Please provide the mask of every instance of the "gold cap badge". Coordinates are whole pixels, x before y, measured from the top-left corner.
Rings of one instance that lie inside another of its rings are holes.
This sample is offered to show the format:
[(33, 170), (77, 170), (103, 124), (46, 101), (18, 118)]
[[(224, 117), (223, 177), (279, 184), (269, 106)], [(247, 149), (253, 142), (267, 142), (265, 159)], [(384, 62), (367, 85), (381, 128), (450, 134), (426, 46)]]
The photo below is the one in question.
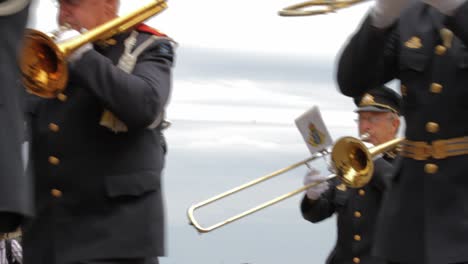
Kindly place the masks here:
[(360, 104), (360, 106), (372, 105), (375, 104), (374, 97), (371, 95), (367, 93), (362, 97)]
[(422, 47), (422, 43), (420, 38), (415, 36), (414, 36), (410, 38), (410, 39), (405, 42), (405, 46), (411, 49), (418, 49)]

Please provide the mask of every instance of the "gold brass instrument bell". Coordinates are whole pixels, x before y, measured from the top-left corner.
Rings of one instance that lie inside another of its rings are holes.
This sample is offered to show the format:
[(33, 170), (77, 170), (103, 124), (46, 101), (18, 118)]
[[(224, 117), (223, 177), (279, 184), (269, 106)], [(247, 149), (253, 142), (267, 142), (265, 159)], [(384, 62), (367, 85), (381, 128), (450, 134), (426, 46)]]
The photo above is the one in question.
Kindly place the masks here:
[(349, 7), (363, 2), (370, 1), (368, 0), (312, 0), (288, 6), (277, 12), (281, 16), (304, 16), (324, 14), (335, 12), (336, 10)]
[[(361, 140), (353, 137), (342, 137), (334, 145), (331, 152), (332, 169), (333, 173), (327, 176), (327, 181), (338, 176), (344, 184), (352, 188), (360, 188), (367, 184), (371, 179), (374, 169), (373, 158), (380, 154), (395, 149), (405, 138), (397, 138), (368, 149)], [(313, 160), (327, 154), (319, 153), (309, 158), (273, 172), (227, 191), (206, 200), (190, 206), (187, 212), (190, 224), (200, 233), (204, 233), (209, 232), (277, 203), (293, 196), (321, 183), (322, 182), (315, 182), (302, 187), (286, 194), (279, 196), (243, 212), (207, 227), (201, 226), (195, 218), (194, 214), (196, 210), (207, 205), (245, 189), (275, 177), (302, 165), (306, 165)]]
[(31, 29), (26, 29), (23, 50), (20, 62), (20, 67), (22, 74), (22, 80), (27, 91), (38, 96), (46, 98), (53, 98), (65, 89), (68, 79), (67, 57), (74, 51), (89, 42), (104, 41), (119, 33), (123, 32), (157, 14), (167, 8), (166, 0), (155, 0), (132, 12), (124, 16), (118, 17), (90, 30), (75, 38), (57, 44), (51, 36), (37, 30)]

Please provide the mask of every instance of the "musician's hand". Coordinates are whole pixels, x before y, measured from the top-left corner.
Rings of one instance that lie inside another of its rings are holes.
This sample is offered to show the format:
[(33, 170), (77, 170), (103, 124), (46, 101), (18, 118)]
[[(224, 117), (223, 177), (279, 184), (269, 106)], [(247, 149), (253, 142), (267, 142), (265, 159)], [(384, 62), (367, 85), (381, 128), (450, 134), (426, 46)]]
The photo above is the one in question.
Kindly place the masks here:
[[(91, 43), (86, 43), (86, 44), (82, 46), (75, 51), (67, 58), (68, 62), (73, 62), (78, 60), (88, 51), (93, 49), (93, 47)], [(73, 29), (71, 29), (60, 33), (57, 37), (56, 42), (59, 44), (76, 37), (80, 36), (82, 34), (78, 31)]]
[(401, 13), (408, 5), (413, 0), (376, 0), (375, 4), (371, 11), (372, 25), (378, 28), (385, 28), (393, 24), (399, 17)]
[(306, 195), (309, 199), (313, 200), (317, 200), (320, 196), (324, 192), (329, 189), (329, 184), (326, 180), (327, 176), (325, 175), (321, 175), (319, 171), (313, 168), (305, 175), (304, 180), (304, 186), (310, 184), (314, 182), (322, 182), (306, 190)]
[(423, 0), (423, 2), (428, 4), (439, 10), (442, 13), (446, 15), (453, 15), (456, 9), (466, 2), (466, 0)]

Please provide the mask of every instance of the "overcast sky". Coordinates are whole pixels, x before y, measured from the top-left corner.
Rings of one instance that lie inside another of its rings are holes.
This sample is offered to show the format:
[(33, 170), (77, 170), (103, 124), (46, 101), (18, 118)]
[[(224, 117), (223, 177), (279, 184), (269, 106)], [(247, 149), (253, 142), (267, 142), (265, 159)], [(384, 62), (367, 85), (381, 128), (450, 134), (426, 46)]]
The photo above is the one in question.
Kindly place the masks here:
[[(294, 124), (295, 119), (314, 105), (319, 106), (327, 126), (334, 139), (346, 135), (356, 136), (352, 100), (338, 93), (334, 77), (336, 56), (347, 39), (356, 28), (372, 3), (361, 4), (334, 14), (309, 17), (281, 17), (276, 14), (279, 9), (295, 2), (280, 0), (170, 0), (168, 9), (150, 20), (148, 24), (166, 33), (179, 43), (174, 71), (173, 92), (167, 114), (173, 125), (166, 132), (169, 149), (164, 177), (167, 217), (167, 257), (161, 259), (161, 264), (235, 264), (244, 263), (267, 264), (302, 263), (323, 263), (335, 241), (335, 218), (319, 224), (311, 224), (302, 219), (299, 210), (300, 195), (208, 234), (200, 235), (187, 224), (186, 210), (192, 204), (308, 157), (308, 150)], [(202, 225), (208, 225), (273, 197), (301, 187), (305, 168), (300, 168), (265, 185), (199, 212)], [(29, 26), (45, 31), (56, 29), (56, 10), (52, 0), (36, 2)], [(122, 0), (121, 15), (149, 1)], [(324, 163), (317, 162), (317, 167), (324, 168)]]

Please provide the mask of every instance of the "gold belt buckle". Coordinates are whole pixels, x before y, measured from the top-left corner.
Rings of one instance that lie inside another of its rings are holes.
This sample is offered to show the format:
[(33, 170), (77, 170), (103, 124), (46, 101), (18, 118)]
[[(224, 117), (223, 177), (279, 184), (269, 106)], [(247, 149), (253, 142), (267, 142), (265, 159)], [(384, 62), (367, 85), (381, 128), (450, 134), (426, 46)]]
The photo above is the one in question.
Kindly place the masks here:
[(422, 153), (421, 154), (421, 160), (425, 160), (429, 158), (433, 155), (433, 149), (431, 145), (426, 143), (427, 142), (422, 142), (421, 147), (420, 145)]
[(443, 159), (447, 157), (447, 148), (445, 140), (436, 140), (432, 142), (432, 157), (436, 159)]
[(427, 142), (417, 141), (407, 141), (409, 148), (410, 152), (413, 152), (412, 158), (416, 160), (425, 160), (432, 156), (432, 146), (426, 143)]

